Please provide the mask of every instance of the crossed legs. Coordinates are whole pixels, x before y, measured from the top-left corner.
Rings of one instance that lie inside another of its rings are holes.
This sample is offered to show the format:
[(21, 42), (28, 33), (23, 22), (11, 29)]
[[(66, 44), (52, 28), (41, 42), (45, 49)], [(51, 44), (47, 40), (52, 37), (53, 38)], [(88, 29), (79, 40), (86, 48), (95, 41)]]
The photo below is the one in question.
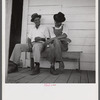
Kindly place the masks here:
[[(11, 58), (10, 56), (10, 61), (12, 61), (15, 65), (16, 63), (17, 68), (18, 66), (18, 65), (20, 62), (21, 52), (29, 52), (29, 49), (28, 44), (16, 44), (12, 53)], [(40, 60), (40, 57), (43, 46), (43, 43), (34, 42), (33, 45), (32, 50), (34, 61), (36, 65), (38, 68), (39, 70), (39, 68), (40, 62), (39, 64)]]
[[(64, 68), (64, 64), (62, 59), (62, 55), (61, 44), (60, 40), (59, 40), (56, 38), (53, 42), (52, 44), (49, 44), (49, 48), (48, 53), (49, 60), (51, 64), (51, 68), (50, 72), (55, 75), (56, 75), (62, 72)], [(55, 68), (55, 63), (58, 62), (59, 64), (59, 70), (58, 68), (56, 72)]]

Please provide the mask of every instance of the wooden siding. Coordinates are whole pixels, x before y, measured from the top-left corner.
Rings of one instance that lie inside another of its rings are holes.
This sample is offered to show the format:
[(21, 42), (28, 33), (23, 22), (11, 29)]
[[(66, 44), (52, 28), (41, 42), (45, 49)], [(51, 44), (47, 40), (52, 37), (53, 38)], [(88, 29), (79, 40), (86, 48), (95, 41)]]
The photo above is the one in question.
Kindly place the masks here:
[(48, 0), (48, 3), (47, 0), (29, 0), (29, 5), (31, 6), (40, 5), (44, 5), (42, 6), (47, 5), (58, 5), (69, 6), (67, 7), (72, 6), (95, 6), (95, 1), (93, 0), (49, 0), (51, 1)]
[[(52, 26), (54, 22), (53, 19), (53, 14), (58, 13), (60, 11), (64, 13), (66, 17), (66, 23), (68, 27), (68, 33), (69, 39), (70, 37), (72, 41), (69, 46), (69, 51), (83, 51), (83, 53), (81, 55), (81, 69), (84, 70), (95, 70), (95, 37), (95, 29), (96, 31), (95, 22), (95, 0), (51, 0), (47, 2), (47, 0), (24, 0), (24, 2), (28, 3), (26, 7), (25, 5), (24, 8), (27, 8), (26, 13), (26, 23), (24, 22), (25, 18), (23, 21), (23, 23), (27, 24), (27, 26), (21, 27), (25, 28), (25, 31), (23, 32), (22, 33), (24, 37), (26, 32), (27, 35), (28, 30), (33, 24), (34, 23), (30, 22), (31, 14), (36, 13), (38, 13), (42, 15), (42, 25)], [(24, 40), (25, 38), (21, 39)]]

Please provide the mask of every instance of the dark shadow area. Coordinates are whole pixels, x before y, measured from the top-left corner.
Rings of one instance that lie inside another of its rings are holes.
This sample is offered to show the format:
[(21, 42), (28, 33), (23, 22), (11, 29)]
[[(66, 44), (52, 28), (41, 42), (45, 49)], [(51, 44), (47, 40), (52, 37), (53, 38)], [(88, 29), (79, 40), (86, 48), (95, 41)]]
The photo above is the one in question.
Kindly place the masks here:
[(23, 5), (23, 0), (13, 0), (12, 6), (12, 10), (11, 21), (10, 36), (10, 40), (9, 53), (9, 57), (10, 57), (14, 47), (16, 43), (20, 43), (21, 41), (21, 31), (22, 23), (22, 19)]

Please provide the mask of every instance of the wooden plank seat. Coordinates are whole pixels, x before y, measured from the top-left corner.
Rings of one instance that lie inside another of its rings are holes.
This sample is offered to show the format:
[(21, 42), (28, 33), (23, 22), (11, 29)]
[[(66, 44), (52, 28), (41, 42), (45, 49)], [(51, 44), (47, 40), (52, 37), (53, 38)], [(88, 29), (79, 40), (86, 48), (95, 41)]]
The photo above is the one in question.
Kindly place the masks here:
[[(62, 54), (63, 61), (69, 61), (78, 62), (78, 69), (76, 70), (80, 70), (80, 58), (82, 51), (63, 51)], [(42, 58), (46, 60), (47, 60), (47, 53), (49, 52), (45, 51), (43, 53), (42, 51), (41, 58)], [(31, 58), (30, 62), (31, 60), (30, 64), (34, 63), (33, 62), (32, 55), (29, 57), (31, 57), (30, 60)]]

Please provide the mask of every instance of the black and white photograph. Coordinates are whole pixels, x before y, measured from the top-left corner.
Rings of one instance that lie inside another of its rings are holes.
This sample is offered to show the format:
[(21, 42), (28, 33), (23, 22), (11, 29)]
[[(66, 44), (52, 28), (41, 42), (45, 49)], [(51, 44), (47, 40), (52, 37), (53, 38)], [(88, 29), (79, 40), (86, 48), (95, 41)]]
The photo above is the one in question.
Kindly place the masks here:
[[(67, 86), (68, 90), (70, 90), (71, 85), (87, 85), (89, 86), (94, 85), (90, 90), (91, 91), (87, 99), (83, 98), (80, 100), (97, 100), (97, 86), (98, 80), (97, 76), (98, 72), (98, 52), (97, 48), (98, 46), (97, 41), (98, 43), (97, 22), (97, 4), (98, 0), (4, 0), (3, 4), (5, 5), (3, 13), (4, 17), (4, 28), (3, 30), (5, 39), (3, 39), (4, 48), (3, 59), (3, 74), (4, 78), (3, 79), (3, 83), (7, 86), (19, 85), (18, 87), (25, 85), (30, 86), (30, 84), (33, 86), (38, 85), (49, 88), (56, 88), (60, 86), (58, 85), (65, 86), (60, 90), (66, 93), (62, 90)], [(91, 93), (91, 95), (95, 92), (94, 97), (89, 97)], [(22, 97), (23, 99), (18, 100), (27, 100), (29, 99)], [(61, 100), (61, 98), (53, 98), (56, 100)], [(12, 100), (14, 99), (7, 99), (6, 96), (4, 100)], [(10, 87), (8, 87), (6, 92), (8, 93)], [(87, 89), (83, 92), (88, 92)], [(31, 97), (31, 99), (28, 100), (34, 100)], [(95, 87), (94, 91), (92, 88)], [(49, 99), (47, 96), (46, 100)], [(68, 98), (63, 98), (65, 100)], [(68, 100), (73, 100), (72, 98)], [(80, 96), (85, 93), (83, 93), (82, 93)], [(17, 100), (18, 96), (15, 100)], [(37, 100), (37, 98), (33, 98)], [(36, 88), (31, 89), (37, 89)], [(71, 93), (71, 91), (68, 92)], [(76, 99), (79, 100), (81, 99)]]
[[(9, 26), (6, 33), (10, 35), (5, 37), (10, 39), (8, 43), (8, 40), (6, 46), (8, 46), (8, 57), (7, 62), (8, 60), (7, 77), (7, 83), (95, 83), (96, 72), (95, 59), (96, 44), (95, 40), (96, 36), (95, 23), (96, 25), (95, 18), (95, 0), (76, 0), (76, 3), (72, 0), (51, 0), (47, 2), (44, 2), (47, 0), (6, 0), (6, 21), (7, 25), (9, 24)], [(10, 19), (9, 23), (8, 24), (8, 18)]]

